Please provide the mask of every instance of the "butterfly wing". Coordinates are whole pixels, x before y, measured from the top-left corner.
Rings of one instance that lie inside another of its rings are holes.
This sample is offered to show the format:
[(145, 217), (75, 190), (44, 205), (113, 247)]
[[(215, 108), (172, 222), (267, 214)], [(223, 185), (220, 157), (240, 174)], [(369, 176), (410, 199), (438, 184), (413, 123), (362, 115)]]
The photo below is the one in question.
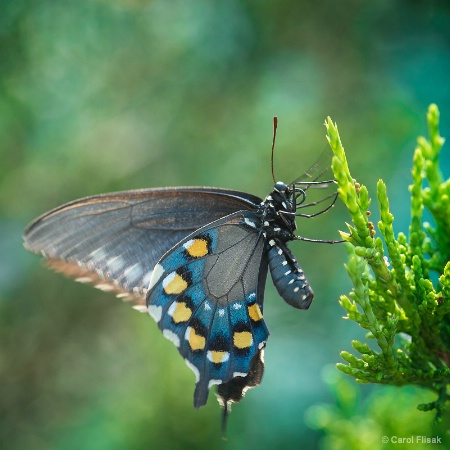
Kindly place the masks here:
[(179, 241), (203, 225), (240, 210), (254, 210), (261, 200), (257, 197), (240, 192), (211, 188), (188, 188), (147, 189), (121, 192), (94, 196), (70, 202), (47, 213), (35, 220), (27, 229), (24, 235), (25, 247), (32, 252), (42, 254), (52, 268), (83, 282), (94, 282), (100, 289), (116, 291), (123, 297), (129, 296), (136, 309), (145, 309), (145, 296), (153, 268), (162, 255)]
[[(247, 379), (253, 357), (261, 353), (269, 334), (262, 317), (264, 289), (268, 265), (264, 241), (258, 216), (252, 212), (240, 211), (218, 220), (196, 231), (184, 239), (163, 256), (155, 267), (147, 296), (148, 311), (156, 321), (164, 336), (172, 341), (196, 376), (196, 387), (194, 395), (194, 406), (198, 408), (206, 403), (210, 388), (215, 384), (224, 385), (237, 378)], [(253, 386), (260, 383), (255, 381), (252, 376)], [(244, 385), (240, 391), (246, 390)]]
[(297, 178), (290, 184), (296, 184), (300, 185), (306, 182), (305, 187), (307, 187), (308, 183), (312, 181), (313, 182), (322, 179), (325, 174), (332, 174), (331, 169), (331, 162), (334, 155), (331, 148), (327, 147), (321, 154), (308, 170), (301, 175)]

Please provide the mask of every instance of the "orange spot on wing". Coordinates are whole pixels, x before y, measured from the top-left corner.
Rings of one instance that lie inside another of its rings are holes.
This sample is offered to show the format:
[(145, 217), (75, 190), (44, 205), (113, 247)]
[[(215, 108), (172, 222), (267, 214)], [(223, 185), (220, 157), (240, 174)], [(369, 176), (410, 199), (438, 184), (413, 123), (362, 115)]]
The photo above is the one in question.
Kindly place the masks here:
[(194, 328), (190, 328), (189, 336), (188, 341), (190, 346), (192, 350), (203, 350), (205, 347), (206, 341), (205, 337), (202, 336), (197, 334)]
[(263, 317), (260, 309), (258, 304), (256, 303), (248, 307), (248, 312), (251, 319), (256, 322), (261, 320)]
[(253, 342), (252, 334), (251, 333), (247, 331), (242, 331), (244, 332), (235, 332), (233, 335), (233, 340), (234, 346), (240, 349), (242, 349), (247, 348), (251, 346)]
[(189, 320), (192, 315), (192, 310), (183, 302), (181, 302), (176, 304), (175, 310), (172, 316), (174, 322), (176, 323), (185, 322)]
[(206, 256), (208, 253), (208, 248), (207, 241), (203, 239), (193, 239), (188, 246), (185, 247), (189, 255), (196, 258)]
[(228, 352), (222, 351), (210, 351), (209, 353), (209, 357), (212, 362), (218, 364), (218, 363), (222, 363), (228, 354)]
[(167, 276), (163, 283), (165, 293), (169, 295), (174, 294), (178, 294), (184, 291), (188, 287), (188, 283), (178, 274), (173, 272)]

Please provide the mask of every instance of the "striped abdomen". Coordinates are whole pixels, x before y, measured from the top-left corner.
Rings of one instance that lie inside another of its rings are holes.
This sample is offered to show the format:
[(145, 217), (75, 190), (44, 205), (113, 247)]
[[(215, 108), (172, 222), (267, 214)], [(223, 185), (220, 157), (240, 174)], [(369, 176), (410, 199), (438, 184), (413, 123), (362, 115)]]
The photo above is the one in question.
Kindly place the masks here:
[(296, 308), (303, 309), (308, 309), (314, 297), (314, 293), (305, 277), (304, 273), (288, 247), (278, 240), (271, 239), (268, 244), (268, 252), (269, 266), (274, 284), (279, 294), (287, 303)]

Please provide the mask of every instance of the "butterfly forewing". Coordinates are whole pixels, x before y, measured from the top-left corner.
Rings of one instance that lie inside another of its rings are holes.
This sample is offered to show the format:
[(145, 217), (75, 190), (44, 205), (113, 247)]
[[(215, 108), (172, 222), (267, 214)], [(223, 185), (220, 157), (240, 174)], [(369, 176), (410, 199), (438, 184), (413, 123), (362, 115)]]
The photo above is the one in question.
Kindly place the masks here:
[(133, 294), (138, 298), (145, 296), (153, 268), (161, 255), (186, 236), (207, 223), (239, 210), (253, 210), (260, 201), (258, 197), (243, 193), (211, 188), (169, 188), (130, 191), (94, 196), (72, 202), (55, 209), (37, 219), (27, 229), (24, 236), (26, 248), (36, 253), (41, 253), (55, 269), (85, 282), (90, 281), (96, 283), (98, 287)]
[(241, 211), (218, 220), (198, 230), (184, 239), (161, 258), (155, 268), (147, 298), (149, 313), (157, 322), (164, 335), (175, 344), (188, 365), (196, 375), (196, 388), (194, 396), (194, 404), (197, 408), (206, 403), (209, 390), (214, 384), (224, 384), (237, 377), (245, 378), (250, 370), (251, 360), (263, 346), (269, 334), (262, 317), (263, 297), (268, 264), (264, 248), (265, 244), (257, 215), (251, 212)]
[(325, 179), (326, 175), (331, 174), (331, 164), (333, 153), (331, 149), (328, 146), (321, 154), (308, 170), (294, 180), (291, 184), (302, 184), (302, 182), (307, 183), (312, 181), (316, 181), (320, 180)]

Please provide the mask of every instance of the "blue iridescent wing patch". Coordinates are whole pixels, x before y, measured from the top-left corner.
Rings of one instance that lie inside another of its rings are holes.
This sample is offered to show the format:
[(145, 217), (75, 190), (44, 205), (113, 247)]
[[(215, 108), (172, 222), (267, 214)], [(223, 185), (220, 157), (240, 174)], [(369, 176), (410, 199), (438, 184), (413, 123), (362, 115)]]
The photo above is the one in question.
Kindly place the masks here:
[[(224, 384), (237, 377), (244, 378), (249, 374), (252, 358), (262, 350), (269, 334), (262, 316), (264, 287), (267, 270), (267, 261), (265, 257), (265, 244), (257, 217), (251, 212), (237, 212), (203, 227), (184, 239), (163, 256), (154, 269), (147, 297), (148, 311), (157, 323), (164, 336), (173, 342), (188, 365), (196, 374), (196, 387), (194, 395), (194, 405), (197, 409), (206, 403), (210, 388), (216, 384)], [(265, 268), (259, 270), (263, 263)]]

